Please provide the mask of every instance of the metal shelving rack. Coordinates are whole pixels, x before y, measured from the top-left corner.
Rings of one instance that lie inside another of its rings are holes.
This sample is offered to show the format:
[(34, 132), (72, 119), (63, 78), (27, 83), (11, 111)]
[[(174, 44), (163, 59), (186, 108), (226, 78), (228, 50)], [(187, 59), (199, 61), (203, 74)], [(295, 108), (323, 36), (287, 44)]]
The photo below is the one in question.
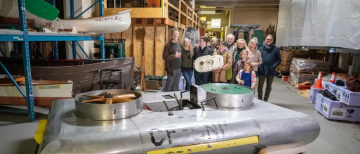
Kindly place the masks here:
[[(22, 41), (23, 61), (24, 73), (26, 85), (26, 95), (21, 88), (15, 81), (4, 65), (0, 62), (0, 66), (10, 78), (23, 96), (27, 102), (27, 111), (28, 117), (31, 122), (35, 121), (34, 103), (32, 91), (32, 85), (31, 70), (29, 48), (29, 41), (54, 41), (54, 49), (55, 59), (59, 60), (58, 54), (58, 50), (57, 41), (72, 41), (73, 59), (76, 59), (76, 47), (75, 45), (76, 41), (80, 41), (99, 40), (101, 44), (100, 52), (101, 54), (101, 59), (105, 59), (104, 46), (104, 34), (96, 35), (70, 34), (49, 33), (37, 32), (28, 32), (27, 29), (26, 11), (25, 0), (18, 0), (19, 17), (20, 25), (20, 31), (16, 30), (0, 30), (0, 41)], [(97, 3), (99, 3), (100, 12), (100, 16), (103, 16), (103, 0), (98, 0), (92, 5), (78, 16), (76, 18), (80, 16), (92, 7)], [(71, 18), (74, 18), (74, 0), (70, 0), (70, 10)], [(23, 113), (15, 110), (13, 111), (6, 111), (9, 113)], [(55, 0), (52, 0), (52, 5), (55, 5)], [(83, 50), (81, 46), (79, 47)], [(85, 52), (83, 51), (86, 56)]]

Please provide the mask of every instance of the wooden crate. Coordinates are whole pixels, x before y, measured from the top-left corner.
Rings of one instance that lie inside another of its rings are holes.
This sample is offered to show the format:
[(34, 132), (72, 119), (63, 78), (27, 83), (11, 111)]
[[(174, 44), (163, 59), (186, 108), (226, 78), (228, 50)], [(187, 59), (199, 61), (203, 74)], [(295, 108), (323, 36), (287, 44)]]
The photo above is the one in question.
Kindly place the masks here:
[(146, 89), (149, 90), (160, 90), (160, 87), (162, 86), (160, 86), (158, 81), (156, 80), (146, 80), (145, 84), (146, 82)]
[(142, 25), (133, 25), (127, 30), (123, 32), (119, 33), (110, 33), (105, 35), (105, 39), (126, 39), (125, 46), (125, 51), (126, 57), (134, 57), (135, 61), (135, 66), (140, 66), (142, 60), (141, 57), (145, 55), (145, 67), (146, 65), (145, 74), (148, 75), (152, 75), (161, 76), (165, 74), (165, 63), (162, 57), (163, 50), (166, 43), (167, 25), (157, 25), (146, 24)]

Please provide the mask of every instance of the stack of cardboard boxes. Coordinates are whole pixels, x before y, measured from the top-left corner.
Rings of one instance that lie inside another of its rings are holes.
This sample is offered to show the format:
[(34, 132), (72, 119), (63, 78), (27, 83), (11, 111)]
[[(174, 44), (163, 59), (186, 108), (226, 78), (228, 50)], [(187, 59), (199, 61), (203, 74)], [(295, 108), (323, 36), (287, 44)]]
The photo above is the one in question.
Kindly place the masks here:
[[(315, 104), (315, 109), (325, 117), (328, 119), (336, 120), (353, 121), (360, 122), (360, 92), (353, 92), (349, 90), (344, 86), (338, 86), (329, 82), (325, 82), (325, 89), (316, 89), (312, 87), (310, 91), (310, 95), (309, 100), (311, 103)], [(329, 98), (325, 97), (320, 93), (318, 93), (324, 90), (326, 90), (335, 96), (336, 100), (332, 100)]]

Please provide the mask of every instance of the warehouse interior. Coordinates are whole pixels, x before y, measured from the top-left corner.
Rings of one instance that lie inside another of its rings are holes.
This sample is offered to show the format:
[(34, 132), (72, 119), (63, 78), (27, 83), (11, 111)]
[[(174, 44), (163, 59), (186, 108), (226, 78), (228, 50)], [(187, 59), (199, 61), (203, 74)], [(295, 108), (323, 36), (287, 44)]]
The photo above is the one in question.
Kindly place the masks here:
[[(1, 0), (0, 8), (0, 154), (109, 153), (159, 154), (164, 153), (200, 153), (289, 154), (357, 154), (360, 150), (360, 34), (359, 26), (360, 1), (329, 0), (325, 1), (304, 0), (95, 0)], [(254, 61), (253, 52), (260, 54), (260, 60)], [(185, 66), (185, 59), (191, 59), (189, 66)], [(174, 44), (179, 44), (180, 53), (171, 50), (178, 50)], [(179, 66), (173, 59), (182, 59)], [(241, 57), (243, 53), (247, 54), (246, 58)], [(212, 55), (206, 54), (208, 48)], [(208, 73), (207, 77), (199, 76)], [(188, 52), (187, 56), (181, 55)]]

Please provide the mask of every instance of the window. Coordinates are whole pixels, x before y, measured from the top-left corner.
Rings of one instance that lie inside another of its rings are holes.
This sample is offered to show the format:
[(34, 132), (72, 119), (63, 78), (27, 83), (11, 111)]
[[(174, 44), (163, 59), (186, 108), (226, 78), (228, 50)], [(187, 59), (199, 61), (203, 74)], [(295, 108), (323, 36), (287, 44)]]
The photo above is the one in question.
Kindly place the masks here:
[(211, 21), (211, 28), (221, 28), (221, 19), (214, 19), (214, 17)]

